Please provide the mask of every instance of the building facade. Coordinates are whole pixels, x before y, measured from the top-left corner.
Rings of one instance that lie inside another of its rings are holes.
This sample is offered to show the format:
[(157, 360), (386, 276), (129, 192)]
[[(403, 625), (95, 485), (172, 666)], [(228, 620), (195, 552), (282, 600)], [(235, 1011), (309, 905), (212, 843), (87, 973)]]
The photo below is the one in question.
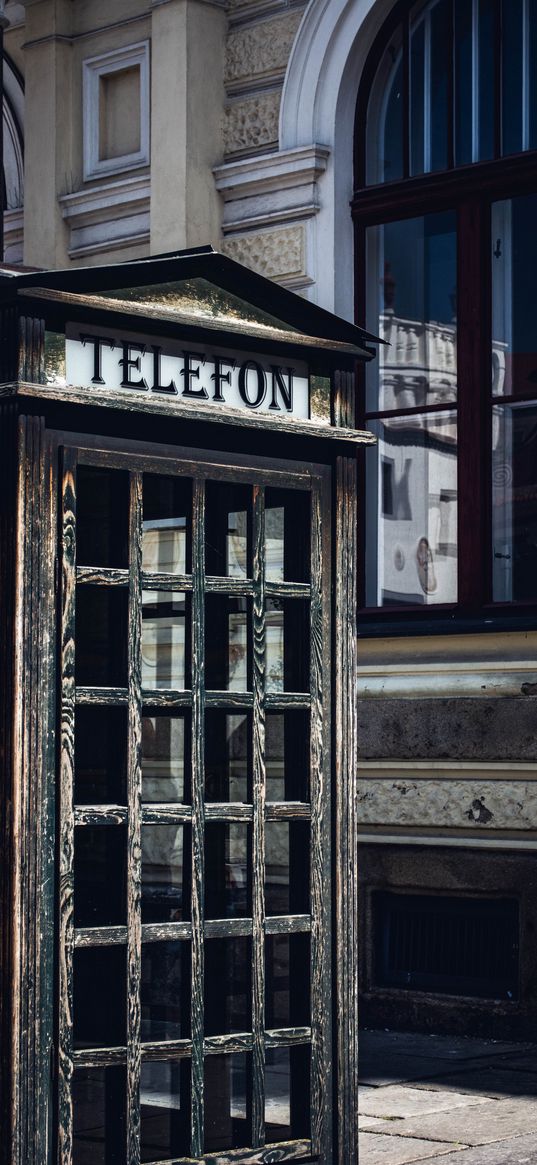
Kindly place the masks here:
[(362, 589), (359, 614), (359, 749), (362, 895), (361, 992), (365, 1024), (513, 1036), (537, 1029), (537, 992), (532, 939), (537, 923), (537, 744), (535, 739), (537, 506), (535, 443), (537, 356), (533, 303), (536, 265), (537, 12), (534, 0), (431, 0), (413, 5), (387, 0), (113, 0), (7, 0), (4, 75), (5, 259), (32, 267), (67, 268), (131, 260), (207, 244), (347, 319), (355, 318), (389, 343), (359, 383), (362, 420), (378, 437), (377, 449), (362, 453)]

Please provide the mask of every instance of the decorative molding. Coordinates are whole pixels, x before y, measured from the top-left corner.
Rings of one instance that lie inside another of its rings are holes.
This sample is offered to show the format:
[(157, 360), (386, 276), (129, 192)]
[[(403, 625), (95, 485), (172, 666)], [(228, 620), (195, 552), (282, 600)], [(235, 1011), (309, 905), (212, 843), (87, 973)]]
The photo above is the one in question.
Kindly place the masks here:
[(537, 670), (535, 659), (504, 661), (463, 661), (415, 663), (375, 666), (358, 666), (358, 695), (363, 698), (409, 697), (414, 698), (467, 696), (478, 698), (509, 696), (532, 698), (537, 691)]
[(273, 89), (245, 99), (236, 99), (229, 102), (224, 111), (224, 121), (223, 130), (225, 155), (236, 154), (242, 151), (256, 151), (278, 142), (278, 130), (281, 89)]
[(254, 271), (288, 286), (298, 283), (303, 284), (306, 278), (305, 261), (305, 235), (303, 226), (294, 226), (252, 234), (244, 234), (225, 238), (222, 244), (222, 251), (231, 258), (244, 264)]
[(303, 13), (305, 6), (305, 0), (229, 0), (228, 7), (230, 27), (236, 27), (263, 17), (273, 17), (279, 12), (286, 12), (292, 9), (299, 9)]
[(150, 175), (143, 175), (85, 188), (75, 193), (62, 196), (59, 200), (63, 217), (69, 225), (71, 234), (69, 250), (70, 256), (74, 257), (146, 243), (149, 239), (150, 221)]
[(226, 50), (225, 80), (228, 84), (272, 78), (284, 75), (293, 43), (302, 18), (302, 11), (291, 11), (282, 16), (267, 20), (232, 31), (228, 36)]
[(317, 183), (327, 165), (329, 152), (324, 146), (314, 145), (283, 152), (273, 153), (226, 163), (214, 170), (216, 186), (224, 200), (223, 229), (224, 235), (234, 231), (288, 223), (296, 219), (307, 220), (318, 212), (320, 205)]
[[(149, 77), (149, 41), (142, 42), (86, 59), (83, 63), (83, 167), (85, 180), (148, 165), (150, 160), (150, 100)], [(131, 153), (104, 159), (100, 157), (100, 84), (101, 78), (138, 66), (140, 77), (140, 149)]]

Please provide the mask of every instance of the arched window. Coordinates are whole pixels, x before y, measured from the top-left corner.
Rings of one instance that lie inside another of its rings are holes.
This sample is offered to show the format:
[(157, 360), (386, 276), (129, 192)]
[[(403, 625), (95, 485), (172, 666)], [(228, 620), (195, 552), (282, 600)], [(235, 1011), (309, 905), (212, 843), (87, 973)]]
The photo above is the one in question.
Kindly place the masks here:
[(411, 4), (397, 3), (374, 44), (363, 74), (356, 115), (354, 220), (356, 233), (357, 295), (359, 322), (388, 341), (367, 371), (362, 422), (378, 434), (378, 448), (367, 455), (363, 603), (367, 619), (398, 621), (400, 611), (407, 628), (412, 611), (423, 621), (424, 607), (434, 620), (459, 618), (476, 621), (518, 618), (537, 600), (537, 333), (535, 295), (537, 287), (537, 0), (436, 0)]

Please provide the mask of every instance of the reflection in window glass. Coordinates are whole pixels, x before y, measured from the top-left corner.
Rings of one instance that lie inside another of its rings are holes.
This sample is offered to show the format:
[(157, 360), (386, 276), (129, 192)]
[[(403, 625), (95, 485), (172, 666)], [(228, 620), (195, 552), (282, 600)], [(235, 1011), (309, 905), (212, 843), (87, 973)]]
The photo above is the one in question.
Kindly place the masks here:
[(165, 688), (183, 690), (187, 687), (188, 677), (189, 654), (187, 637), (190, 633), (190, 596), (179, 592), (144, 591), (142, 599), (142, 684), (144, 688), (152, 689)]
[(402, 31), (400, 25), (394, 32), (386, 51), (381, 60), (370, 96), (367, 141), (367, 183), (373, 183), (396, 180), (403, 177), (403, 86)]
[(494, 203), (492, 209), (492, 290), (493, 308), (492, 331), (492, 369), (493, 389), (494, 395), (515, 395), (534, 391), (537, 380), (537, 342), (535, 330), (534, 284), (537, 261), (537, 239), (534, 227), (537, 210), (537, 195), (529, 195)]
[(250, 1144), (249, 1082), (251, 1075), (251, 1053), (239, 1053), (230, 1055), (209, 1055), (205, 1057), (204, 1074), (205, 1114), (205, 1152), (213, 1152), (244, 1147)]
[(388, 343), (380, 346), (378, 359), (367, 365), (367, 410), (395, 410), (436, 405), (455, 400), (457, 391), (456, 281), (457, 265), (456, 242), (456, 216), (452, 211), (368, 228), (367, 232), (368, 328)]
[(190, 965), (191, 945), (189, 941), (143, 942), (141, 966), (141, 1038), (145, 1041), (175, 1040), (188, 1038), (190, 1034), (190, 1004), (191, 996)]
[(204, 1030), (206, 1036), (227, 1034), (234, 1032), (250, 1032), (252, 1027), (251, 1006), (251, 980), (252, 974), (251, 939), (244, 937), (235, 938), (209, 939), (205, 945), (204, 1011)]
[(309, 711), (295, 709), (277, 713), (267, 712), (265, 723), (266, 779), (266, 791), (267, 801), (309, 801), (310, 740), (309, 727)]
[(73, 1165), (123, 1165), (125, 1157), (126, 1131), (126, 1069), (122, 1067), (94, 1068), (75, 1069), (73, 1077)]
[(493, 450), (492, 459), (493, 563), (493, 600), (498, 601), (515, 601), (534, 600), (537, 593), (537, 404), (533, 403), (494, 407), (492, 431)]
[(75, 827), (74, 862), (74, 925), (81, 927), (96, 927), (125, 924), (126, 920), (126, 830), (124, 826), (110, 825), (84, 826)]
[(140, 1085), (141, 1149), (140, 1159), (142, 1163), (162, 1161), (177, 1157), (188, 1157), (190, 1150), (190, 1060), (154, 1061), (142, 1063)]
[(80, 465), (77, 471), (77, 565), (126, 568), (128, 564), (128, 515), (129, 483), (128, 474), (122, 471)]
[(268, 692), (288, 691), (303, 692), (309, 690), (309, 603), (299, 599), (285, 599), (273, 597), (267, 600), (266, 607), (266, 686)]
[(249, 686), (251, 661), (249, 647), (249, 640), (251, 632), (251, 600), (217, 595), (208, 595), (206, 599), (206, 627), (205, 631), (206, 657), (205, 681), (208, 689), (236, 691), (246, 691)]
[(190, 915), (190, 828), (181, 824), (143, 824), (142, 829), (142, 882), (141, 909), (143, 922), (173, 922), (188, 919)]
[(250, 716), (245, 713), (227, 713), (207, 708), (205, 715), (205, 796), (207, 801), (220, 802), (247, 802), (250, 796), (249, 789), (252, 768), (250, 757)]
[(310, 904), (310, 829), (309, 822), (296, 821), (287, 821), (267, 822), (265, 828), (265, 899), (267, 915), (301, 914), (309, 912)]
[(265, 1105), (266, 1143), (272, 1143), (310, 1136), (309, 1120), (310, 1116), (309, 1094), (310, 1090), (310, 1046), (298, 1046), (291, 1048), (267, 1048), (266, 1053), (265, 1088)]
[(302, 1026), (309, 1026), (311, 1018), (310, 1013), (310, 934), (305, 933), (289, 935), (267, 935), (265, 943), (266, 970), (265, 977), (265, 1024), (267, 1029)]
[[(455, 413), (432, 412), (368, 422), (378, 438), (378, 446), (368, 454), (366, 487), (372, 511), (376, 500), (377, 522), (369, 525), (366, 559), (366, 603), (371, 606), (453, 603), (457, 601), (457, 430)], [(393, 513), (382, 513), (381, 470), (383, 458), (393, 462)]]
[(244, 578), (251, 575), (251, 527), (252, 487), (208, 482), (206, 489), (206, 574), (211, 575)]
[(75, 664), (77, 685), (92, 686), (127, 686), (127, 589), (116, 587), (78, 585), (76, 595), (76, 632), (77, 636)]
[(184, 802), (188, 800), (188, 792), (185, 797), (185, 768), (190, 769), (190, 721), (185, 714), (173, 714), (157, 712), (142, 717), (142, 800), (146, 802)]
[(248, 875), (248, 855), (250, 843), (250, 827), (242, 823), (220, 823), (208, 822), (205, 827), (205, 913), (207, 918), (246, 917), (251, 913), (249, 880)]
[(266, 489), (265, 501), (266, 576), (268, 581), (275, 582), (282, 581), (309, 582), (310, 574), (310, 494), (302, 491), (288, 491), (276, 489)]
[(143, 510), (142, 565), (146, 571), (174, 574), (183, 574), (190, 570), (191, 540), (192, 487), (190, 481), (179, 477), (144, 475), (143, 484)]

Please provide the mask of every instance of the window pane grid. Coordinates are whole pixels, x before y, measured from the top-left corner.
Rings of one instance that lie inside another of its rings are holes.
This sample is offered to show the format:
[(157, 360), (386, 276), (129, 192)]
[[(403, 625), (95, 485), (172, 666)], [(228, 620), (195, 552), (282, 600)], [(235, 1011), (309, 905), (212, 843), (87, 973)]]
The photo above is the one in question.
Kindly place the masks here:
[[(126, 951), (128, 998), (126, 1044), (73, 1049), (68, 1034), (59, 1053), (67, 1052), (59, 1097), (68, 1109), (72, 1066), (88, 1071), (114, 1065), (126, 1067), (127, 1108), (126, 1125), (128, 1161), (156, 1161), (156, 1156), (140, 1156), (140, 1104), (152, 1092), (140, 1087), (142, 1064), (188, 1060), (191, 1065), (191, 1156), (173, 1156), (178, 1163), (204, 1153), (204, 1076), (207, 1059), (218, 1055), (233, 1056), (249, 1049), (252, 1061), (251, 1081), (245, 1093), (249, 1146), (262, 1147), (265, 1142), (265, 1048), (282, 1049), (311, 1044), (312, 1029), (304, 1025), (264, 1029), (264, 934), (302, 934), (311, 930), (310, 914), (265, 917), (264, 899), (265, 821), (310, 820), (312, 809), (309, 801), (265, 800), (264, 713), (311, 708), (312, 691), (266, 693), (265, 596), (311, 600), (314, 584), (278, 580), (265, 584), (264, 488), (254, 487), (252, 514), (252, 580), (204, 576), (204, 537), (205, 481), (193, 483), (192, 575), (171, 576), (142, 570), (143, 484), (142, 472), (128, 474), (130, 485), (129, 516), (130, 529), (129, 568), (76, 567), (74, 541), (74, 499), (68, 494), (64, 517), (64, 599), (64, 641), (74, 619), (75, 582), (113, 589), (128, 588), (128, 649), (125, 687), (74, 685), (72, 668), (64, 667), (62, 713), (74, 713), (74, 707), (126, 708), (128, 727), (126, 804), (73, 804), (73, 775), (65, 767), (62, 791), (62, 837), (74, 836), (74, 826), (104, 828), (111, 838), (117, 827), (127, 827), (128, 911), (126, 925), (76, 926), (68, 916), (63, 927), (65, 959), (63, 1018), (72, 1010), (69, 982), (74, 949)], [(192, 687), (182, 690), (141, 687), (142, 590), (189, 591), (192, 603)], [(141, 922), (142, 867), (141, 848), (143, 826), (191, 826), (192, 834), (191, 922)], [(142, 953), (158, 942), (184, 942), (192, 955), (192, 1036), (178, 1039), (142, 1037), (140, 1001)], [(253, 945), (252, 1007), (251, 1030), (209, 1037), (204, 1030), (203, 1011), (204, 943), (214, 935), (226, 941), (234, 934), (248, 936)], [(251, 691), (204, 691), (203, 677), (205, 592), (237, 593), (239, 589), (253, 600), (248, 639), (252, 684)], [(253, 829), (252, 848), (247, 859), (253, 897), (248, 917), (203, 921), (204, 865), (202, 840), (205, 820), (227, 826), (234, 821)], [(141, 719), (176, 708), (192, 716), (192, 775), (187, 804), (155, 799), (142, 805)], [(203, 721), (205, 704), (231, 713), (250, 710), (252, 802), (204, 802)], [(70, 1131), (73, 1124), (68, 1114), (61, 1157), (62, 1165), (71, 1165)], [(295, 1139), (297, 1152), (309, 1153), (312, 1145)]]

